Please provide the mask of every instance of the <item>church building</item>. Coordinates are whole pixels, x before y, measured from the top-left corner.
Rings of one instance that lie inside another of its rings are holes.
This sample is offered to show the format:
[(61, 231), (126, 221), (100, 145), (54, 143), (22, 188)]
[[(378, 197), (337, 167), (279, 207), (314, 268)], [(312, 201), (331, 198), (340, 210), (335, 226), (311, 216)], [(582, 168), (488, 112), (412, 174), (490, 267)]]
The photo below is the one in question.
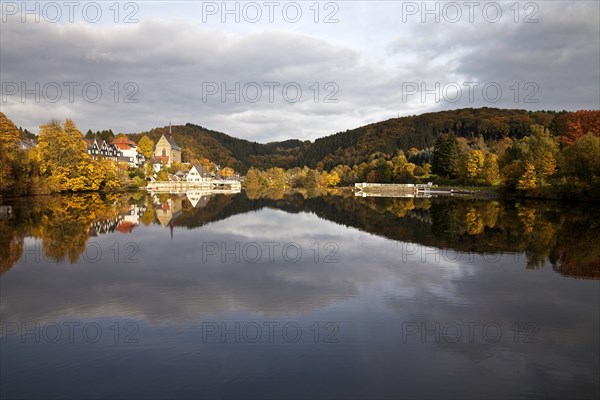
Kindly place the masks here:
[(177, 145), (173, 139), (171, 129), (171, 125), (169, 125), (169, 134), (167, 135), (163, 134), (156, 144), (153, 155), (156, 160), (160, 160), (162, 164), (166, 164), (169, 168), (173, 162), (177, 163), (181, 163), (181, 148)]

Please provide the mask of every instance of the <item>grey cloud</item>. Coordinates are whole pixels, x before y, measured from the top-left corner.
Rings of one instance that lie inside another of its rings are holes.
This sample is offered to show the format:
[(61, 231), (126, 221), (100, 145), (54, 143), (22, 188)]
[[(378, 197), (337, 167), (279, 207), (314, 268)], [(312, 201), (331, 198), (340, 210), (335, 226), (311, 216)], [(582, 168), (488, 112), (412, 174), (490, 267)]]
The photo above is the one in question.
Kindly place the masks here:
[[(16, 95), (1, 104), (3, 111), (18, 125), (33, 129), (51, 118), (73, 118), (82, 130), (111, 128), (116, 131), (137, 132), (166, 124), (170, 120), (177, 124), (190, 122), (252, 140), (267, 141), (292, 138), (311, 139), (402, 114), (409, 115), (445, 108), (489, 106), (532, 109), (575, 109), (600, 107), (599, 23), (597, 19), (598, 3), (575, 4), (540, 2), (539, 24), (515, 24), (508, 17), (500, 23), (407, 23), (398, 28), (396, 18), (380, 13), (390, 12), (389, 4), (364, 8), (373, 15), (363, 21), (369, 22), (379, 13), (385, 26), (377, 26), (371, 42), (380, 49), (385, 62), (365, 50), (365, 44), (353, 44), (339, 39), (346, 31), (351, 38), (364, 24), (354, 25), (345, 19), (337, 26), (332, 40), (321, 37), (279, 25), (277, 29), (258, 25), (255, 31), (228, 32), (225, 25), (208, 27), (180, 19), (143, 19), (139, 24), (120, 26), (73, 24), (25, 24), (10, 20), (2, 26), (1, 64), (3, 82), (28, 82), (98, 82), (103, 88), (103, 100), (93, 104), (86, 103), (79, 94), (74, 102), (36, 103), (30, 98), (23, 104)], [(464, 82), (472, 80), (483, 83), (498, 82), (504, 91), (500, 102), (489, 104), (477, 90), (474, 103), (468, 102), (466, 86), (461, 101), (435, 103), (430, 95), (426, 103), (418, 96), (402, 99), (403, 82), (426, 82), (430, 89), (434, 83)], [(242, 97), (238, 103), (230, 94), (223, 103), (218, 94), (203, 101), (203, 82), (227, 83), (229, 89), (236, 83), (258, 82), (263, 91), (261, 102), (251, 103)], [(290, 104), (281, 96), (281, 85), (296, 81), (302, 88), (302, 98), (298, 103)], [(125, 82), (139, 84), (138, 104), (123, 103)], [(323, 87), (326, 82), (338, 83), (337, 104), (322, 103), (326, 92)], [(527, 82), (535, 82), (539, 86), (538, 103), (524, 103)], [(268, 89), (263, 82), (279, 82), (273, 103), (268, 102)], [(114, 103), (110, 85), (120, 82), (119, 102)], [(516, 103), (509, 85), (520, 82), (520, 96)], [(310, 88), (316, 82), (320, 83), (319, 101), (315, 102)]]
[[(449, 29), (448, 24), (414, 24), (411, 34), (397, 38), (388, 44), (388, 53), (397, 57), (406, 53), (415, 57), (418, 62), (426, 63), (433, 58), (446, 57), (450, 60), (445, 67), (459, 79), (426, 81), (431, 89), (435, 82), (445, 83), (471, 81), (484, 83), (495, 82), (501, 86), (504, 92), (499, 103), (481, 103), (482, 95), (478, 88), (475, 104), (467, 103), (466, 89), (462, 101), (455, 104), (440, 104), (441, 107), (479, 106), (483, 105), (513, 108), (558, 109), (600, 108), (600, 60), (598, 56), (600, 45), (600, 34), (597, 3), (567, 4), (552, 2), (537, 3), (540, 7), (538, 23), (515, 23), (510, 18), (494, 25), (486, 22), (456, 24)], [(534, 91), (523, 88), (527, 82), (534, 82), (540, 89), (534, 97), (539, 103), (524, 103), (525, 96)], [(520, 92), (517, 100), (509, 87), (517, 81), (520, 85)]]

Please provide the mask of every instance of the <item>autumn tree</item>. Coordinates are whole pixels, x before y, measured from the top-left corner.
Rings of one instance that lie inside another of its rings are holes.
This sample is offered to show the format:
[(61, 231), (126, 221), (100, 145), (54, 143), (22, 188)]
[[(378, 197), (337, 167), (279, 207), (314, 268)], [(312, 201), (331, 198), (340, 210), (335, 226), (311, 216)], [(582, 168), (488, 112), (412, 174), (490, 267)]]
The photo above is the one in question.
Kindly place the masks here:
[(526, 169), (526, 163), (533, 164), (536, 175), (536, 183), (545, 184), (548, 177), (553, 175), (555, 171), (556, 159), (559, 151), (558, 140), (552, 135), (548, 129), (540, 125), (532, 125), (530, 129), (532, 133), (528, 136), (516, 141), (512, 147), (506, 151), (503, 161), (504, 165), (510, 164), (514, 162), (519, 163), (524, 173)]
[(397, 175), (401, 173), (401, 169), (403, 165), (407, 163), (408, 161), (403, 152), (399, 151), (392, 159), (391, 161), (392, 165), (392, 171), (393, 175)]
[(544, 158), (542, 162), (542, 170), (541, 172), (544, 177), (548, 177), (552, 176), (556, 173), (557, 163), (555, 156), (549, 152), (547, 152), (544, 156)]
[(533, 163), (527, 162), (525, 167), (525, 171), (521, 177), (518, 181), (517, 185), (517, 189), (525, 190), (534, 189), (537, 187), (537, 180), (536, 176), (535, 167)]
[(340, 181), (340, 178), (338, 174), (334, 169), (333, 171), (327, 174), (326, 177), (326, 183), (327, 187), (334, 187), (338, 185)]
[(260, 188), (261, 186), (260, 171), (255, 168), (250, 168), (247, 173), (244, 179), (244, 186), (247, 188), (251, 190), (256, 190)]
[(306, 176), (304, 186), (305, 188), (310, 189), (317, 188), (318, 184), (319, 177), (317, 177), (317, 173), (315, 170), (309, 169), (309, 170), (306, 174)]
[(346, 185), (351, 183), (355, 183), (358, 180), (356, 176), (354, 176), (352, 168), (351, 168), (347, 165), (340, 165), (342, 164), (338, 165), (334, 168), (333, 172), (337, 172), (336, 173), (340, 181), (337, 183), (341, 183), (342, 185)]
[(221, 176), (226, 177), (230, 177), (235, 175), (235, 171), (232, 168), (228, 167), (224, 167), (220, 172)]
[(144, 135), (140, 140), (138, 144), (138, 152), (143, 155), (146, 159), (150, 159), (152, 156), (154, 148), (154, 142), (148, 136)]
[(119, 187), (119, 176), (115, 165), (109, 160), (96, 161), (91, 159), (86, 150), (86, 145), (80, 132), (72, 120), (67, 119), (63, 126), (54, 121), (40, 127), (38, 143), (36, 154), (42, 176), (49, 191), (76, 191), (95, 190), (109, 188), (113, 189)]
[(466, 175), (467, 179), (472, 181), (479, 177), (482, 172), (484, 165), (485, 160), (484, 153), (480, 150), (472, 150), (466, 155), (465, 165)]
[(532, 134), (522, 139), (528, 148), (526, 155), (522, 160), (532, 162), (535, 167), (537, 180), (543, 185), (547, 177), (554, 175), (556, 164), (556, 157), (559, 151), (558, 140), (552, 135), (548, 129), (540, 125), (533, 125), (531, 128)]
[(588, 133), (591, 133), (596, 136), (600, 136), (600, 110), (579, 110), (579, 111), (567, 113), (559, 117), (556, 124), (560, 140), (561, 143), (568, 146), (575, 142), (579, 138)]
[(513, 146), (514, 142), (511, 138), (507, 137), (505, 137), (495, 142), (493, 146), (495, 153), (500, 158), (504, 157), (505, 153), (509, 149)]
[(430, 163), (424, 163), (422, 167), (423, 169), (424, 174), (428, 176), (432, 171), (432, 167)]
[(600, 137), (592, 134), (587, 134), (575, 140), (575, 141), (563, 151), (562, 169), (565, 174), (575, 176), (585, 182), (590, 182), (593, 177), (600, 177)]
[(157, 174), (156, 180), (159, 181), (167, 181), (169, 180), (168, 175), (168, 173), (165, 168), (162, 168)]
[(492, 153), (486, 153), (483, 168), (481, 174), (483, 181), (488, 185), (493, 185), (497, 183), (500, 179), (500, 174), (497, 155)]
[(404, 164), (403, 164), (401, 168), (400, 167), (399, 175), (394, 179), (398, 182), (410, 182), (414, 176), (415, 175), (415, 171), (417, 166), (413, 163), (409, 162)]
[(0, 112), (0, 192), (8, 191), (14, 183), (13, 170), (13, 162), (16, 158), (17, 148), (16, 146), (19, 139), (20, 132), (13, 122), (7, 118), (4, 114)]
[(285, 188), (285, 180), (284, 171), (282, 168), (274, 167), (266, 171), (267, 178), (269, 182), (269, 187), (276, 188)]

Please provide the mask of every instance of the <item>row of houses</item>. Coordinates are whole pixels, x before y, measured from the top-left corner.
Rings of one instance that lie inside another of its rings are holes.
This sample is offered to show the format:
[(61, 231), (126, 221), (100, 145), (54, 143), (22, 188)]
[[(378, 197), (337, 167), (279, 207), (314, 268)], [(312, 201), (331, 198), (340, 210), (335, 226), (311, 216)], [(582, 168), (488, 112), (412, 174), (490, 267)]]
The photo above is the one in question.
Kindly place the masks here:
[[(163, 134), (155, 146), (151, 160), (146, 160), (144, 156), (138, 152), (138, 148), (137, 143), (127, 137), (119, 137), (109, 142), (99, 137), (89, 138), (83, 139), (86, 144), (86, 151), (94, 160), (103, 159), (107, 159), (119, 162), (125, 162), (131, 167), (136, 168), (144, 166), (146, 162), (151, 162), (159, 170), (165, 165), (170, 168), (173, 163), (181, 163), (181, 148), (177, 145), (173, 139), (171, 129), (170, 123), (168, 136)], [(37, 146), (37, 139), (26, 139), (22, 138), (15, 144), (19, 149), (27, 151)]]
[[(157, 172), (165, 165), (170, 168), (173, 163), (181, 163), (181, 149), (174, 141), (170, 131), (168, 136), (163, 134), (155, 146), (152, 158), (148, 160), (138, 151), (137, 143), (126, 137), (120, 137), (109, 142), (99, 137), (83, 139), (86, 144), (86, 151), (94, 160), (103, 159), (108, 159), (119, 162), (125, 162), (132, 168), (142, 167), (147, 161), (151, 162)], [(17, 147), (26, 151), (36, 146), (37, 141), (23, 139), (18, 141)]]
[[(127, 163), (130, 167), (134, 168), (143, 167), (147, 162), (151, 164), (157, 174), (164, 166), (171, 167), (173, 163), (181, 164), (181, 147), (174, 141), (171, 130), (171, 126), (169, 123), (169, 132), (167, 135), (163, 134), (156, 144), (151, 158), (148, 161), (138, 150), (137, 143), (127, 137), (120, 137), (115, 139), (110, 142), (98, 137), (84, 139), (87, 153), (95, 160), (104, 159)], [(216, 173), (212, 173), (208, 171), (204, 165), (199, 164), (197, 165), (192, 165), (188, 172), (181, 170), (174, 174), (169, 176), (169, 180), (193, 182), (198, 183), (211, 181), (213, 179), (224, 179)], [(19, 140), (18, 147), (24, 150), (28, 150), (37, 145), (34, 141)], [(239, 176), (226, 178), (229, 179), (239, 180)], [(218, 171), (220, 167), (215, 164), (213, 170)], [(190, 168), (190, 163), (186, 165)]]
[(151, 160), (146, 160), (144, 156), (138, 152), (137, 143), (126, 137), (120, 137), (115, 139), (110, 143), (100, 138), (88, 139), (84, 139), (87, 145), (87, 152), (95, 159), (102, 158), (109, 159), (120, 162), (127, 162), (130, 166), (135, 168), (143, 166), (147, 161), (151, 162), (157, 172), (165, 165), (170, 168), (173, 163), (181, 163), (181, 148), (177, 145), (173, 139), (170, 124), (169, 127), (169, 135), (163, 134), (155, 146)]
[(116, 139), (115, 139), (110, 143), (100, 138), (88, 139), (84, 139), (87, 146), (87, 153), (94, 159), (109, 159), (115, 161), (128, 163), (129, 166), (134, 168), (143, 166), (145, 162), (145, 157), (137, 151), (137, 144), (133, 141), (125, 137), (121, 137)]
[[(125, 137), (121, 137), (114, 140), (110, 143), (100, 138), (88, 139), (84, 139), (87, 153), (94, 159), (109, 159), (115, 161), (128, 163), (128, 165), (135, 168), (143, 166), (146, 160), (144, 156), (137, 151), (137, 144), (133, 141)], [(17, 147), (22, 150), (27, 151), (37, 146), (37, 141), (29, 139), (22, 139), (17, 142)]]

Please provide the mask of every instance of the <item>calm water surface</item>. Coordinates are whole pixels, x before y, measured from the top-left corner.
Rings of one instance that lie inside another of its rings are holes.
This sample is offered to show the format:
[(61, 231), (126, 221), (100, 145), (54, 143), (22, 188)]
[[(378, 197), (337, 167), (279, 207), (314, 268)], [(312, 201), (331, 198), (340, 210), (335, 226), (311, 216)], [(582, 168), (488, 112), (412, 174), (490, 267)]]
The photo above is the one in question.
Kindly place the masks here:
[(4, 202), (12, 205), (13, 215), (0, 217), (0, 398), (7, 398), (582, 398), (599, 398), (600, 216), (597, 208), (542, 202), (509, 202), (451, 198), (409, 199), (357, 198), (349, 191), (332, 194), (285, 193), (148, 195), (141, 193), (115, 196), (83, 195), (42, 197)]

